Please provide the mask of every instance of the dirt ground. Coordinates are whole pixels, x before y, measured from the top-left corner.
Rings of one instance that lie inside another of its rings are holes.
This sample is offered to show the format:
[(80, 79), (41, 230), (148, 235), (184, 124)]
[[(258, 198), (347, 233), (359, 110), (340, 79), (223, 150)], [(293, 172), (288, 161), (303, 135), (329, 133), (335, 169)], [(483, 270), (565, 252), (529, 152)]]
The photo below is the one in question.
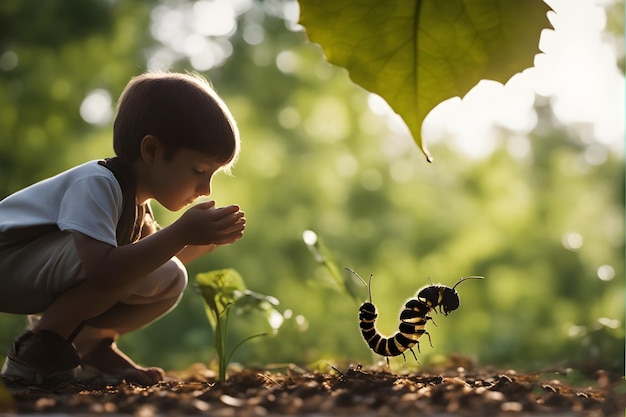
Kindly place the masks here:
[(69, 383), (52, 386), (29, 386), (5, 379), (4, 401), (0, 394), (0, 413), (35, 414), (130, 415), (139, 417), (204, 415), (229, 417), (297, 415), (316, 416), (464, 416), (623, 416), (626, 405), (626, 388), (623, 376), (599, 371), (592, 374), (583, 387), (575, 387), (568, 381), (567, 372), (552, 371), (534, 374), (486, 369), (468, 370), (461, 366), (437, 372), (398, 374), (384, 368), (363, 368), (358, 365), (341, 369), (330, 366), (328, 372), (309, 371), (293, 365), (279, 371), (242, 369), (230, 371), (226, 382), (216, 381), (214, 372), (199, 364), (183, 372), (171, 373), (166, 381), (150, 387), (142, 387), (126, 384), (102, 386)]

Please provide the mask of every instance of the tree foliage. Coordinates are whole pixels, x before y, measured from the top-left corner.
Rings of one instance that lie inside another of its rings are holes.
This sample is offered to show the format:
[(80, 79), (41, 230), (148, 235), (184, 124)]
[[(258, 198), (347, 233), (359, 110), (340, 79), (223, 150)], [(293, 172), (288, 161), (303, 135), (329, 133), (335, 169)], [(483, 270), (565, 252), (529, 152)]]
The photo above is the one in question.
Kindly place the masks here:
[[(117, 3), (113, 5), (103, 0), (89, 0), (75, 4), (60, 1), (42, 2), (35, 0), (7, 0), (0, 5), (0, 161), (0, 195), (4, 196), (27, 184), (58, 172), (78, 159), (88, 157), (96, 158), (104, 152), (112, 155), (112, 147), (107, 136), (98, 142), (94, 137), (98, 127), (85, 122), (80, 114), (80, 106), (89, 93), (98, 89), (106, 90), (114, 102), (127, 80), (145, 66), (142, 50), (152, 43), (146, 28), (150, 3)], [(59, 151), (51, 154), (51, 149)]]
[(418, 145), (430, 161), (431, 157), (422, 141), (421, 130), (422, 122), (430, 111), (441, 102), (454, 96), (463, 96), (482, 79), (489, 79), (505, 83), (514, 74), (532, 66), (535, 54), (539, 52), (538, 44), (541, 30), (549, 26), (546, 13), (550, 8), (541, 0), (524, 1), (510, 0), (456, 0), (440, 1), (418, 0), (395, 0), (391, 1), (359, 0), (332, 2), (321, 0), (299, 0), (302, 10), (301, 19), (310, 40), (321, 45), (329, 62), (347, 69), (352, 80), (368, 90), (382, 96), (405, 121)]

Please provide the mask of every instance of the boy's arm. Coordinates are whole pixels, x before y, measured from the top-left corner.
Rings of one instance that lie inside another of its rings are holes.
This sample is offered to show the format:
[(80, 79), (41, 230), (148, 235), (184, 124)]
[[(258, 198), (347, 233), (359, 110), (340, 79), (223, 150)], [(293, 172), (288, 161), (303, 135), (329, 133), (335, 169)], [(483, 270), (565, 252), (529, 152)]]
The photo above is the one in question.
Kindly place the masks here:
[(132, 244), (117, 247), (104, 243), (78, 232), (74, 232), (77, 249), (87, 278), (97, 282), (105, 288), (124, 295), (146, 275), (158, 268), (188, 245), (212, 245), (233, 243), (242, 236), (246, 221), (236, 205), (217, 209), (208, 203), (190, 209), (174, 223)]
[(62, 293), (47, 309), (35, 329), (54, 331), (65, 338), (69, 338), (82, 323), (105, 312), (122, 299), (148, 274), (163, 264), (187, 245), (225, 244), (234, 242), (242, 236), (245, 225), (245, 218), (237, 205), (215, 209), (213, 201), (192, 207), (173, 224), (133, 244), (116, 247), (89, 237), (79, 232), (73, 232), (78, 254), (81, 259), (85, 280)]
[(79, 232), (72, 232), (79, 256), (81, 259), (85, 280), (61, 293), (45, 311), (35, 329), (36, 331), (45, 330), (52, 331), (67, 339), (74, 335), (81, 325), (91, 318), (99, 316), (121, 300), (143, 279), (145, 275), (166, 261), (168, 255), (180, 249), (182, 244), (176, 228), (166, 228), (133, 244), (116, 247), (92, 238)]
[(132, 244), (116, 247), (92, 238), (79, 232), (73, 232), (75, 244), (87, 279), (105, 290), (109, 293), (114, 292), (119, 294), (117, 298), (121, 298), (146, 275), (158, 268), (178, 252), (185, 246), (184, 241), (174, 228), (166, 228)]
[(211, 244), (209, 245), (191, 245), (187, 246), (177, 253), (177, 258), (186, 264), (198, 258), (199, 257), (212, 251), (219, 246), (215, 244)]

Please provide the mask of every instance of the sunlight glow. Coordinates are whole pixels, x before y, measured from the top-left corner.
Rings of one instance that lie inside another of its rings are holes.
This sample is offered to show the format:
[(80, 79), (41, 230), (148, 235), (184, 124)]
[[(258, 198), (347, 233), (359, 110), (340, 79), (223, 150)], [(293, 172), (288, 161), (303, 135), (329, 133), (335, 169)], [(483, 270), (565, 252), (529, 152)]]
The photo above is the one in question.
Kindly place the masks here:
[(323, 143), (330, 143), (344, 139), (349, 133), (351, 129), (348, 110), (344, 101), (339, 98), (327, 96), (321, 97), (315, 101), (311, 114), (305, 119), (304, 126), (307, 133), (312, 138)]
[(194, 31), (198, 34), (205, 36), (231, 36), (234, 32), (236, 28), (236, 15), (233, 7), (225, 7), (229, 5), (228, 0), (216, 1), (200, 0), (193, 4), (192, 9), (192, 24)]
[(562, 239), (562, 245), (567, 249), (571, 251), (576, 251), (583, 247), (583, 237), (579, 233), (573, 232), (563, 234)]
[(507, 149), (510, 155), (520, 160), (530, 154), (531, 149), (531, 145), (529, 140), (527, 136), (523, 135), (513, 135), (508, 138), (507, 143)]
[(278, 113), (278, 119), (279, 123), (283, 128), (288, 129), (293, 129), (299, 126), (301, 122), (301, 116), (299, 110), (293, 107), (289, 106), (281, 109)]
[(308, 330), (309, 325), (307, 320), (306, 320), (305, 316), (301, 315), (296, 315), (295, 317), (295, 321), (297, 325), (299, 330), (303, 332), (307, 330)]
[(557, 12), (552, 20), (556, 29), (551, 36), (543, 36), (540, 45), (547, 54), (537, 57), (536, 73), (532, 81), (538, 91), (545, 91), (549, 93), (555, 114), (563, 124), (592, 123), (594, 127), (593, 132), (596, 140), (606, 145), (615, 145), (617, 141), (622, 142), (624, 134), (624, 76), (616, 65), (615, 52), (611, 44), (602, 37), (602, 31), (605, 27), (607, 18), (603, 9), (594, 1), (589, 0), (576, 2), (560, 0), (547, 1)]
[(610, 265), (601, 265), (597, 270), (597, 275), (600, 280), (605, 281), (611, 281), (615, 276), (615, 272), (614, 268)]
[[(237, 17), (252, 7), (252, 0), (200, 0), (190, 4), (161, 4), (153, 9), (151, 15), (151, 32), (154, 39), (160, 42), (162, 46), (151, 51), (148, 61), (148, 69), (153, 70), (168, 70), (179, 60), (184, 57), (188, 58), (195, 70), (204, 71), (221, 66), (232, 53), (233, 46), (229, 40), (237, 31)], [(263, 33), (257, 34), (250, 38), (254, 33), (248, 35), (249, 39), (262, 39)]]
[(281, 327), (284, 322), (284, 318), (282, 314), (275, 310), (271, 310), (268, 318), (268, 322), (270, 326), (273, 330), (275, 332)]
[(621, 323), (620, 321), (616, 319), (612, 319), (604, 317), (602, 317), (597, 320), (597, 322), (603, 326), (608, 327), (612, 329), (617, 329), (620, 327)]
[(292, 51), (287, 50), (279, 53), (276, 58), (276, 65), (279, 70), (283, 73), (287, 74), (294, 73), (298, 67), (299, 61), (297, 54)]
[[(611, 1), (593, 0), (583, 0), (574, 2), (566, 0), (546, 0), (555, 11), (548, 14), (555, 30), (544, 30), (540, 42), (540, 49), (545, 52), (535, 57), (535, 66), (515, 75), (504, 85), (491, 81), (482, 81), (469, 92), (462, 100), (457, 97), (444, 101), (427, 116), (423, 126), (423, 139), (426, 144), (448, 138), (454, 147), (468, 155), (479, 158), (488, 155), (495, 146), (499, 137), (497, 128), (502, 127), (520, 135), (528, 133), (537, 123), (537, 116), (533, 107), (535, 94), (549, 98), (555, 117), (565, 125), (580, 126), (588, 123), (591, 127), (587, 143), (597, 143), (610, 148), (618, 154), (623, 154), (625, 98), (624, 93), (624, 76), (617, 66), (616, 48), (603, 35), (607, 17), (602, 6)], [(591, 159), (597, 164), (604, 156), (595, 151)]]
[(305, 230), (302, 235), (303, 240), (307, 245), (312, 246), (316, 244), (318, 239), (317, 235), (314, 231), (310, 230)]
[(357, 159), (351, 154), (347, 153), (343, 153), (337, 157), (335, 165), (337, 174), (343, 178), (347, 178), (351, 177), (357, 173), (359, 167)]
[(79, 111), (82, 118), (88, 123), (96, 125), (103, 125), (109, 123), (113, 115), (112, 98), (108, 91), (101, 89), (95, 89), (86, 96), (81, 105)]
[(258, 24), (254, 23), (250, 23), (245, 25), (243, 31), (243, 38), (247, 44), (252, 45), (256, 45), (261, 44), (265, 37), (265, 32), (262, 26)]

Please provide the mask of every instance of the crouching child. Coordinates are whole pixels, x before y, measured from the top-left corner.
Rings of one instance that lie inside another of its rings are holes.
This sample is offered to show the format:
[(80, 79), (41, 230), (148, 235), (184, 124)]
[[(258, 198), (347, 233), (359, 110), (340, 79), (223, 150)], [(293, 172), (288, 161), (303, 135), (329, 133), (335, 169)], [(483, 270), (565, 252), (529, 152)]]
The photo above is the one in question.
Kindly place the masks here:
[(211, 179), (216, 172), (230, 170), (239, 153), (239, 132), (230, 111), (206, 81), (198, 75), (170, 73), (147, 73), (131, 79), (120, 97), (113, 132), (114, 157), (85, 163), (20, 190), (0, 201), (0, 312), (28, 315), (32, 326), (14, 341), (2, 368), (2, 375), (37, 383), (60, 378), (102, 378), (108, 382), (124, 380), (143, 385), (151, 385), (164, 379), (162, 368), (140, 366), (118, 348), (115, 342), (120, 336), (148, 325), (177, 306), (187, 282), (185, 263), (222, 245), (233, 243), (242, 237), (245, 226), (244, 214), (237, 205), (217, 208), (212, 200), (188, 208), (177, 221), (161, 229), (153, 217), (149, 202), (154, 199), (169, 210), (176, 211), (190, 205), (199, 197), (211, 195)]

